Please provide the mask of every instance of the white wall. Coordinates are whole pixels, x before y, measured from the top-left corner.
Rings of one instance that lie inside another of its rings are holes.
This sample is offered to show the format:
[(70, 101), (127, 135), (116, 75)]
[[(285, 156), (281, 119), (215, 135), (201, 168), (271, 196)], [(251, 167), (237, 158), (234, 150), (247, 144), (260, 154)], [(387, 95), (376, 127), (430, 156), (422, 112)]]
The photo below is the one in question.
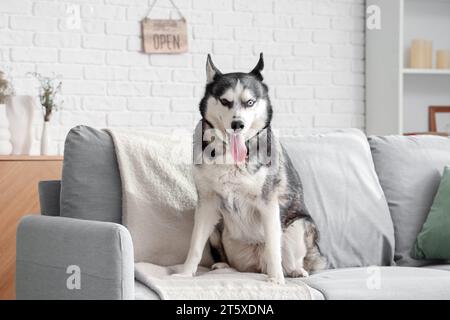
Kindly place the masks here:
[[(265, 77), (270, 89), (275, 111), (274, 126), (286, 134), (342, 127), (364, 127), (364, 0), (175, 0), (187, 18), (189, 29), (189, 53), (180, 55), (148, 55), (141, 53), (140, 20), (146, 13), (150, 0), (81, 0), (59, 1), (23, 0), (0, 0), (0, 67), (5, 68), (12, 74), (17, 91), (21, 94), (36, 92), (36, 83), (25, 73), (35, 71), (46, 75), (59, 74), (63, 77), (64, 108), (52, 120), (55, 148), (61, 153), (64, 138), (69, 128), (80, 123), (99, 127), (134, 127), (169, 132), (176, 127), (192, 128), (198, 119), (198, 103), (202, 95), (205, 80), (204, 69), (206, 54), (211, 52), (216, 65), (224, 72), (250, 70), (255, 65), (259, 51), (264, 51), (266, 63)], [(73, 30), (66, 27), (66, 8), (71, 5), (81, 6), (81, 28)], [(168, 16), (169, 0), (159, 0), (151, 17)], [(41, 119), (37, 118), (34, 130), (34, 152), (38, 152)]]

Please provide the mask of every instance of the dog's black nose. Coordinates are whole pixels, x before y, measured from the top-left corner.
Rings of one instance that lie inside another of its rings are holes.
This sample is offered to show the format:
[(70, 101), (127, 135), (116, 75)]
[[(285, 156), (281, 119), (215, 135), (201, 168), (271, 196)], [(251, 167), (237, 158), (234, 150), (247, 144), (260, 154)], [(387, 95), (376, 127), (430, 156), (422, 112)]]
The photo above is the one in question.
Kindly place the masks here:
[(231, 122), (231, 128), (236, 131), (239, 130), (240, 130), (244, 128), (244, 122), (240, 120), (235, 120)]

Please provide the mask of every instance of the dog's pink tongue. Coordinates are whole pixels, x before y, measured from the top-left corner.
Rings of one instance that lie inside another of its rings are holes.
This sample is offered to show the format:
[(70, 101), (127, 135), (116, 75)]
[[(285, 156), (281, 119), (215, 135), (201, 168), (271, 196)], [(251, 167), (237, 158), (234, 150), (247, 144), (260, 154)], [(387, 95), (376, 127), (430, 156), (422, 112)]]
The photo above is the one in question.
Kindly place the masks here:
[(239, 163), (245, 161), (247, 150), (245, 143), (245, 139), (243, 135), (241, 134), (232, 134), (231, 139), (231, 152), (233, 159), (235, 163)]

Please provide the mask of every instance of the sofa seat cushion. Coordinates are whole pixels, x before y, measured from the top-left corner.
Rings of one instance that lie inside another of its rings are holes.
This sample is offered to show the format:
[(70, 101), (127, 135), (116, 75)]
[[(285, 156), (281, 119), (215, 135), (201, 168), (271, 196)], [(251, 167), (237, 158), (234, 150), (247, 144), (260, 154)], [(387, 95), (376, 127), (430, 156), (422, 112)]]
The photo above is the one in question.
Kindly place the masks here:
[(428, 268), (402, 267), (377, 267), (373, 266), (362, 268), (351, 268), (328, 270), (316, 273), (303, 280), (307, 285), (318, 290), (324, 295), (327, 300), (393, 300), (438, 299), (450, 299), (450, 273), (446, 271)]
[(440, 270), (450, 271), (450, 262), (449, 260), (448, 264), (429, 265), (425, 266), (425, 268), (429, 268), (433, 269)]

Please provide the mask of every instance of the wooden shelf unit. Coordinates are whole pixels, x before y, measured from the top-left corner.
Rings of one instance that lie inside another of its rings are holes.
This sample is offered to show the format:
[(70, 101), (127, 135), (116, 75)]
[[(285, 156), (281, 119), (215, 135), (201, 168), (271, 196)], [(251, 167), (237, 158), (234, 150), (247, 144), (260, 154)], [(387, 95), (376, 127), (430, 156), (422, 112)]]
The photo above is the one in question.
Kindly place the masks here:
[(449, 75), (450, 77), (450, 69), (446, 70), (438, 69), (418, 69), (406, 68), (402, 70), (404, 74), (425, 75)]
[(450, 38), (447, 30), (450, 30), (450, 0), (366, 0), (366, 6), (375, 5), (381, 9), (381, 29), (366, 30), (366, 126), (367, 134), (385, 135), (390, 134), (402, 134), (408, 132), (428, 132), (428, 106), (437, 105), (450, 105), (450, 70), (444, 69), (409, 69), (409, 50), (412, 39), (427, 39), (432, 41), (433, 47), (433, 66), (435, 66), (436, 49), (450, 49)]

